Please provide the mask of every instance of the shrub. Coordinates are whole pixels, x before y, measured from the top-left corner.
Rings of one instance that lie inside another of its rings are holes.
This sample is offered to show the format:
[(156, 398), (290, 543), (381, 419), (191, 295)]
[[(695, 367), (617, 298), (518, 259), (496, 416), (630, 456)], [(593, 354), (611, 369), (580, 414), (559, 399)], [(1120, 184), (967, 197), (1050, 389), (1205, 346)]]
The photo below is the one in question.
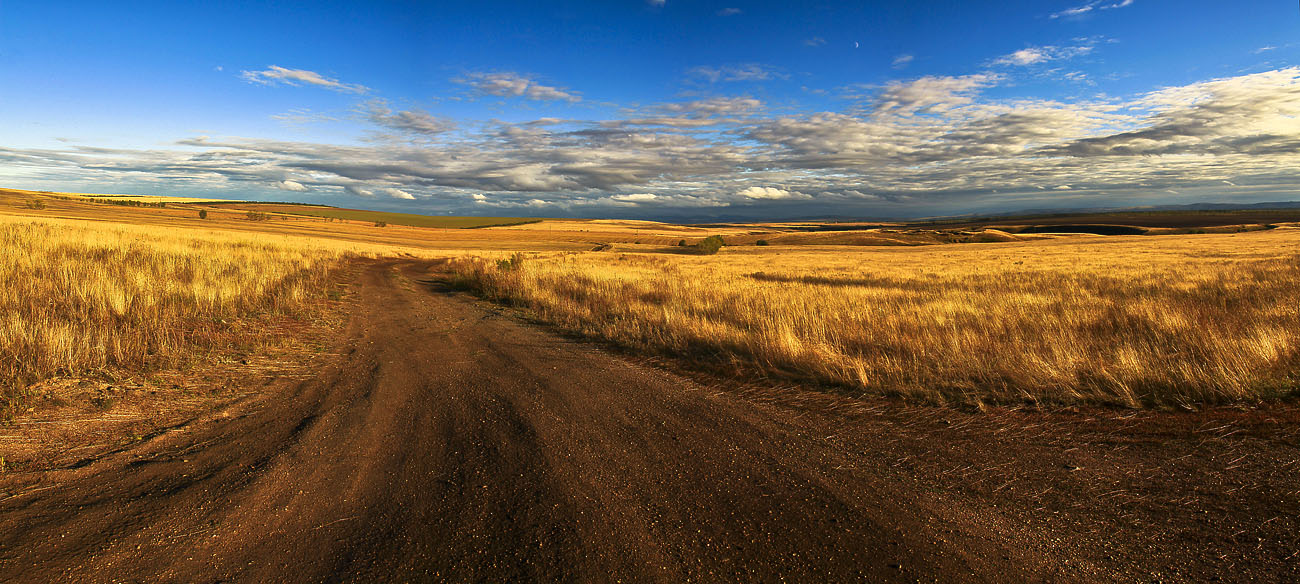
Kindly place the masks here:
[(769, 242), (764, 239), (760, 239), (755, 242), (755, 245), (760, 246), (769, 246)]
[(680, 247), (688, 247), (687, 240), (683, 239), (679, 241), (677, 245)]
[(247, 212), (247, 219), (250, 221), (266, 221), (269, 217), (265, 212), (251, 211), (251, 210)]
[(725, 244), (721, 236), (717, 235), (711, 235), (698, 242), (695, 246), (698, 253), (705, 255), (712, 255), (717, 253)]
[(205, 219), (209, 216), (207, 210), (200, 210), (197, 216), (201, 219)]
[(27, 204), (27, 208), (37, 210), (41, 210), (46, 208), (45, 202), (39, 199), (31, 199)]
[(523, 263), (525, 258), (523, 254), (517, 252), (507, 259), (497, 260), (497, 268), (502, 271), (513, 271), (518, 269)]
[(384, 221), (376, 221), (374, 224), (375, 227), (387, 227), (388, 224)]

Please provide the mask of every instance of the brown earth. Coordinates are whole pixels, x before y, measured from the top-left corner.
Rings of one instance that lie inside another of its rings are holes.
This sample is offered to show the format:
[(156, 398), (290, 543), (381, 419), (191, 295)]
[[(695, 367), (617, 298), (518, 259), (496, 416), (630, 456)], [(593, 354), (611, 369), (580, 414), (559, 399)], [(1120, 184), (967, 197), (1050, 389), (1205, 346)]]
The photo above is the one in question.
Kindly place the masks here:
[(333, 360), (317, 374), (168, 430), (140, 445), (64, 469), (0, 474), (0, 582), (597, 581), (890, 581), (1005, 582), (1296, 581), (1300, 576), (1300, 412), (1293, 406), (1187, 413), (1098, 410), (1041, 412), (1000, 410), (974, 412), (831, 395), (806, 389), (745, 386), (678, 374), (552, 334), (438, 285), (426, 263), (371, 262), (361, 274), (350, 324)]

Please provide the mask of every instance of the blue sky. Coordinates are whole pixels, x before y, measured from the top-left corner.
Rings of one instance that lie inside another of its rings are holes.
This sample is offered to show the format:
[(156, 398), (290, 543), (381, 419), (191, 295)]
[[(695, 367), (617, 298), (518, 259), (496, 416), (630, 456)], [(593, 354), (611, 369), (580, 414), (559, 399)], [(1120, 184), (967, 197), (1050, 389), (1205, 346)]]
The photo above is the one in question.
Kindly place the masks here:
[(0, 185), (22, 188), (287, 200), (423, 213), (658, 218), (908, 217), (1012, 210), (1300, 199), (1300, 12), (1292, 2), (1089, 0), (973, 2), (791, 2), (606, 0), (583, 2), (280, 2), (238, 7), (167, 2), (25, 3), (0, 0)]

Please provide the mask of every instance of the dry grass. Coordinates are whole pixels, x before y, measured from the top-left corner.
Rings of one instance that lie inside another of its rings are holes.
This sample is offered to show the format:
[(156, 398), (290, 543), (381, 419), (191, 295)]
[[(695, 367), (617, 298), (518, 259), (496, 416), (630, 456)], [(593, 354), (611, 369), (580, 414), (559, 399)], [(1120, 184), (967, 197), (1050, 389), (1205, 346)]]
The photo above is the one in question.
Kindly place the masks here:
[(21, 404), (25, 386), (43, 378), (104, 370), (138, 371), (175, 366), (221, 344), (249, 341), (233, 328), (238, 320), (255, 315), (296, 314), (324, 295), (331, 271), (350, 250), (342, 245), (233, 233), (123, 225), (115, 226), (78, 221), (26, 219), (0, 216), (0, 295), (0, 415), (11, 415)]
[[(493, 257), (455, 262), (462, 282), (492, 296), (529, 306), (541, 317), (567, 328), (636, 348), (768, 375), (935, 401), (1108, 402), (1133, 406), (1249, 400), (1292, 394), (1297, 386), (1297, 261), (1300, 230), (1166, 237), (1005, 236), (1035, 241), (912, 247), (917, 243), (943, 243), (953, 238), (926, 229), (910, 239), (894, 227), (876, 232), (818, 233), (785, 232), (780, 225), (704, 228), (631, 221), (563, 221), (477, 230), (426, 229), (282, 216), (273, 221), (248, 221), (238, 206), (211, 208), (208, 219), (197, 219), (198, 207), (180, 204), (145, 209), (50, 198), (46, 209), (28, 209), (29, 195), (0, 190), (0, 226), (5, 229), (0, 273), (11, 283), (0, 305), (0, 380), (9, 396), (24, 382), (54, 373), (109, 367), (153, 366), (181, 356), (227, 315), (294, 310), (308, 293), (306, 284), (346, 253), (361, 252), (437, 257), (535, 252), (527, 261), (501, 264)], [(677, 241), (695, 242), (714, 233), (741, 245), (769, 238), (775, 245), (728, 247), (715, 257), (678, 254)], [(860, 244), (859, 238), (901, 238), (895, 247), (832, 246), (827, 243)], [(571, 253), (612, 246), (616, 253)]]
[(452, 263), (458, 282), (491, 297), (525, 305), (541, 318), (571, 330), (632, 347), (775, 376), (938, 402), (1110, 403), (1136, 407), (1257, 400), (1295, 394), (1300, 361), (1300, 231), (1281, 231), (1230, 236), (1119, 237), (972, 246), (781, 251), (777, 248), (728, 248), (715, 257), (591, 253), (539, 256), (515, 262), (467, 259)]

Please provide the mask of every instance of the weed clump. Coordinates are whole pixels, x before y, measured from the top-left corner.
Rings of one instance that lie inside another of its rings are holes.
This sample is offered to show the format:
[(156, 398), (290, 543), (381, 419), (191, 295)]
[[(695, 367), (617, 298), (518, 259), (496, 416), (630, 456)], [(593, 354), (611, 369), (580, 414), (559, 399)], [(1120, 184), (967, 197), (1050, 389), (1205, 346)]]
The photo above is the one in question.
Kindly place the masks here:
[(498, 260), (497, 265), (498, 269), (502, 271), (516, 271), (523, 265), (525, 258), (523, 254), (519, 253), (514, 253), (509, 258)]
[(197, 216), (201, 219), (205, 219), (209, 216), (207, 210), (200, 210)]
[(695, 246), (697, 253), (704, 255), (715, 255), (725, 244), (723, 238), (718, 235), (711, 235), (698, 242)]

